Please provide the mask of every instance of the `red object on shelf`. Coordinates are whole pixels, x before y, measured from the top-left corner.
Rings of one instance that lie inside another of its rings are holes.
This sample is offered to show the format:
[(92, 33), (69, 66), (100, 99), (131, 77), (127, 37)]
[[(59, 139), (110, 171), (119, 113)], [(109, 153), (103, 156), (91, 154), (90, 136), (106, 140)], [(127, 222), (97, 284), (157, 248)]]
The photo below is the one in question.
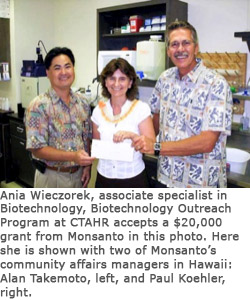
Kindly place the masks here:
[(144, 20), (143, 19), (141, 16), (137, 15), (133, 16), (131, 16), (129, 20), (130, 20), (130, 32), (139, 32), (140, 27), (144, 26), (143, 25)]

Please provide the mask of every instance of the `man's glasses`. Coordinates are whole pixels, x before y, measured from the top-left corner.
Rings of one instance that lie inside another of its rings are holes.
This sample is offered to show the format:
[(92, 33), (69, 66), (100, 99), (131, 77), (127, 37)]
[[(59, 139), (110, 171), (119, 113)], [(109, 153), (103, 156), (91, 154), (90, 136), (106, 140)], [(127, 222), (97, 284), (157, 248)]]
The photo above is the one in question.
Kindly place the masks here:
[(181, 44), (183, 48), (187, 48), (191, 46), (192, 42), (193, 43), (195, 42), (188, 40), (183, 40), (181, 43), (177, 41), (171, 42), (169, 45), (170, 48), (174, 49), (178, 49), (180, 46)]

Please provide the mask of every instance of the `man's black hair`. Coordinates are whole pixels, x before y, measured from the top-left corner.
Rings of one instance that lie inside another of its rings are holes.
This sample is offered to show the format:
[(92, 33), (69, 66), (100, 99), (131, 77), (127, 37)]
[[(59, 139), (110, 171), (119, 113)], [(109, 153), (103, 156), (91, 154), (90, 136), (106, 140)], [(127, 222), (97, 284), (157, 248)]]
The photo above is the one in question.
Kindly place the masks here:
[(67, 55), (70, 59), (74, 67), (75, 63), (75, 59), (74, 56), (72, 52), (69, 48), (63, 47), (54, 47), (56, 48), (52, 48), (47, 54), (44, 61), (45, 66), (47, 70), (50, 68), (52, 60), (57, 56), (62, 55)]

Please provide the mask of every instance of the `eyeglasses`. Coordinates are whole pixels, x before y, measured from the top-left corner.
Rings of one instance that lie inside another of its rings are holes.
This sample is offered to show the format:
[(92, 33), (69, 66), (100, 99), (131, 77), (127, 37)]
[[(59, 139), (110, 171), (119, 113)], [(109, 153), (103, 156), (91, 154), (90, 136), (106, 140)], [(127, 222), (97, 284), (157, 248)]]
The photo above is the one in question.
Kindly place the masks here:
[(169, 47), (173, 49), (178, 49), (180, 46), (181, 44), (183, 48), (187, 48), (191, 46), (192, 43), (194, 43), (193, 41), (185, 40), (184, 39), (181, 43), (177, 41), (175, 41), (169, 44)]

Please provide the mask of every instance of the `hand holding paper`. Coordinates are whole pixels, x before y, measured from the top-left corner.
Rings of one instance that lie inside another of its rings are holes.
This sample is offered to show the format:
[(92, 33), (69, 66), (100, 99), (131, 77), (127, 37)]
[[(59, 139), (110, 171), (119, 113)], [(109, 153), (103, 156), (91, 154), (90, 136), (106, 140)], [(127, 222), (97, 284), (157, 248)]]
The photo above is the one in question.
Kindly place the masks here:
[(116, 143), (118, 143), (122, 142), (126, 139), (131, 139), (133, 141), (134, 138), (139, 136), (137, 134), (129, 131), (119, 131), (115, 133), (113, 137), (113, 141)]

